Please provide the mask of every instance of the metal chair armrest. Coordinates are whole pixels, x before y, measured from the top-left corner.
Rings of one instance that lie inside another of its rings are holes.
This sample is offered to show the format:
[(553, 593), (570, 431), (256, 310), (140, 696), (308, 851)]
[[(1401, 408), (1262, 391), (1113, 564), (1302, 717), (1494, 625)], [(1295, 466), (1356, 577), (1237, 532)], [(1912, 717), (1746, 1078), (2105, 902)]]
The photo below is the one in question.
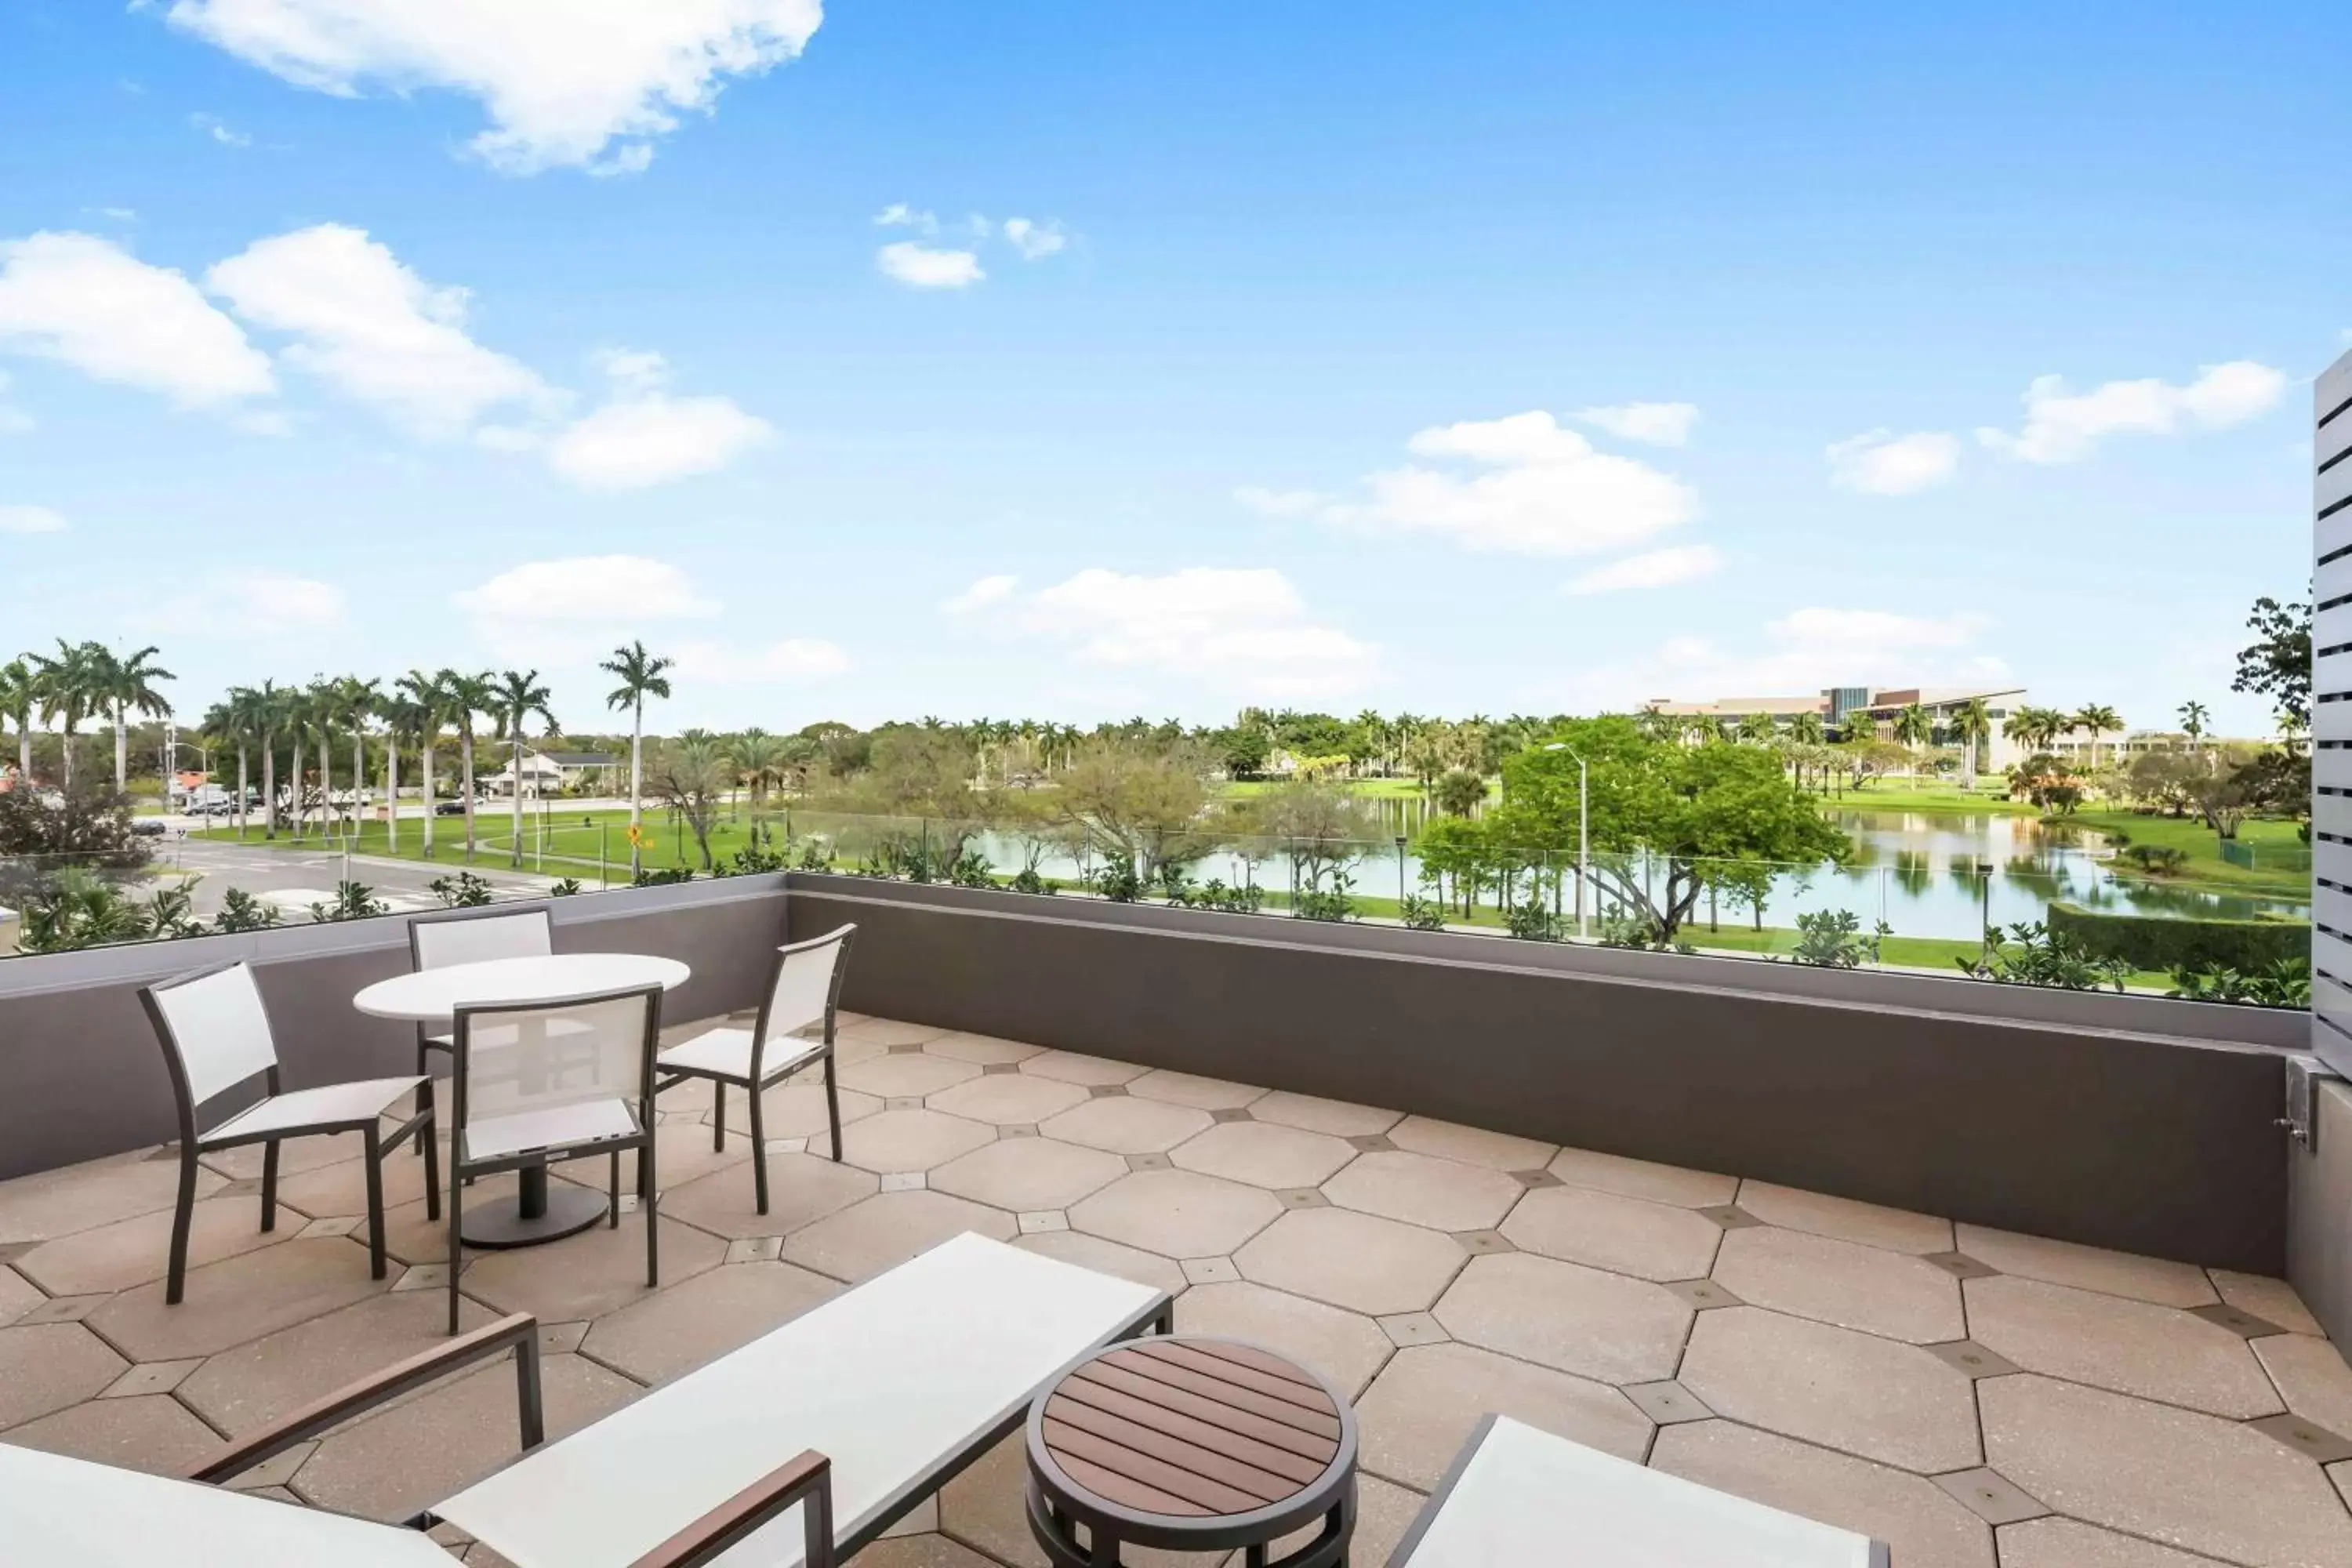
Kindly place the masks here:
[(805, 1568), (832, 1568), (834, 1554), (829, 1458), (809, 1449), (761, 1479), (635, 1561), (631, 1568), (698, 1568), (713, 1561), (797, 1501), (804, 1501)]

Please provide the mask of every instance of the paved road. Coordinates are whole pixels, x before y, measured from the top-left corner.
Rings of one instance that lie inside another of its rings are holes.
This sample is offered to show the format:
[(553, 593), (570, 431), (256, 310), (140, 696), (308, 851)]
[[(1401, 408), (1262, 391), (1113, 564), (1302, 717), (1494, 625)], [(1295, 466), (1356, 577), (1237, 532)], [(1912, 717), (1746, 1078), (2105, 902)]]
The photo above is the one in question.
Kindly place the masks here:
[[(306, 919), (309, 904), (332, 899), (337, 883), (347, 877), (367, 885), (397, 913), (436, 908), (440, 903), (425, 884), (458, 869), (370, 856), (345, 857), (341, 852), (269, 847), (173, 837), (157, 847), (155, 866), (159, 871), (179, 870), (199, 876), (194, 893), (196, 913), (206, 920), (216, 915), (229, 889), (240, 889), (278, 905), (292, 921)], [(471, 869), (489, 882), (499, 899), (541, 896), (556, 879), (516, 873), (487, 858)]]

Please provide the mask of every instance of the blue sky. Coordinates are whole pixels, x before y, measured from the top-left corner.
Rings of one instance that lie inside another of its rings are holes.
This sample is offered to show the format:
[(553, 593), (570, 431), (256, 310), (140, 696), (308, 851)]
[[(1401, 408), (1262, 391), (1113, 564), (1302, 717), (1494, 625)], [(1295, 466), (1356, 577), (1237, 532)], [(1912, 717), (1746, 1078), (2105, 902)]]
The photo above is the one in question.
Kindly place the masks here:
[(2046, 702), (2107, 701), (2145, 725), (2196, 698), (2232, 733), (2270, 727), (2226, 682), (2248, 602), (2306, 583), (2309, 377), (2352, 342), (2352, 221), (2328, 78), (2352, 25), (2327, 6), (1758, 6), (906, 5), (755, 0), (721, 25), (610, 0), (484, 6), (454, 0), (16, 0), (0, 26), (0, 652), (62, 637), (161, 644), (192, 711), (230, 683), (452, 664), (541, 667), (572, 728), (604, 725), (594, 656), (630, 637), (686, 659), (666, 727), (924, 715), (1221, 719), (1246, 701), (1454, 713), (1570, 710), (1838, 683), (2022, 683)]

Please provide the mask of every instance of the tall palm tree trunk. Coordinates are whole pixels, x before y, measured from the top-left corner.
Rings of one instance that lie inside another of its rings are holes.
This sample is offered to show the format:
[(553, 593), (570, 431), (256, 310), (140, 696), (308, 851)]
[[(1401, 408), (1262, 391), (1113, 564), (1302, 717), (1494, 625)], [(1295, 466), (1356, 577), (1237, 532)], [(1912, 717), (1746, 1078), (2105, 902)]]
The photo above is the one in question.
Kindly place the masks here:
[[(424, 806), (422, 835), (425, 858), (431, 860), (434, 846), (436, 801), (433, 766), (435, 743), (438, 737), (429, 732), (424, 736), (421, 748), (422, 789)], [(395, 795), (393, 810), (396, 820), (397, 800)]]
[(475, 858), (477, 837), (476, 829), (474, 740), (470, 723), (461, 732), (461, 758), (463, 775), (466, 858), (469, 865)]
[(523, 864), (521, 841), (522, 825), (522, 776), (520, 773), (520, 754), (522, 747), (520, 731), (520, 722), (517, 720), (517, 733), (511, 742), (510, 759), (512, 837), (510, 865), (519, 869)]
[(117, 795), (122, 794), (127, 786), (127, 718), (124, 706), (118, 701), (113, 711), (115, 739), (114, 762), (115, 786)]
[(247, 832), (247, 749), (241, 740), (237, 748), (238, 763), (236, 808), (237, 830), (240, 842), (244, 840)]
[(355, 842), (361, 831), (362, 785), (365, 775), (363, 763), (364, 731), (355, 723), (352, 739), (352, 808), (350, 837)]
[(19, 763), (18, 773), (22, 786), (29, 789), (33, 785), (31, 715), (28, 710), (18, 715)]
[(264, 820), (265, 838), (275, 838), (277, 825), (277, 799), (275, 764), (274, 732), (266, 729), (263, 733), (264, 766)]
[(388, 733), (386, 751), (386, 799), (387, 853), (396, 856), (398, 852), (398, 816), (399, 742), (397, 732)]
[(640, 689), (633, 705), (630, 805), (631, 848), (631, 869), (633, 880), (642, 870), (640, 838), (642, 783), (643, 694)]
[(331, 734), (322, 731), (319, 749), (319, 757), (321, 777), (321, 841), (335, 837), (333, 805), (331, 802), (331, 772), (333, 749)]

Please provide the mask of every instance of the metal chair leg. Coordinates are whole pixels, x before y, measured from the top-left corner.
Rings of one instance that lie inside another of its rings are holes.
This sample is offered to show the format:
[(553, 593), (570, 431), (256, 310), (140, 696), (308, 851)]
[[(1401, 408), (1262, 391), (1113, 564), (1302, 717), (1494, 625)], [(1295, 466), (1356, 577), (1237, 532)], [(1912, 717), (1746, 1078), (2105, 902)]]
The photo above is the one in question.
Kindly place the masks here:
[[(387, 1270), (381, 1159), (381, 1131), (379, 1123), (371, 1121), (362, 1131), (363, 1137), (372, 1278), (379, 1280), (385, 1278)], [(270, 1152), (273, 1164), (276, 1152), (274, 1144)]]
[(609, 1189), (608, 1205), (609, 1228), (617, 1229), (619, 1226), (620, 1205), (620, 1152), (616, 1150), (609, 1155)]
[[(434, 1082), (429, 1068), (429, 1048), (422, 1042), (421, 1030), (416, 1053), (416, 1072), (424, 1079), (417, 1090), (416, 1101), (418, 1112), (428, 1114), (434, 1110)], [(425, 1152), (421, 1145), (416, 1152), (420, 1157)], [(428, 1181), (428, 1188), (434, 1184)]]
[(264, 1233), (274, 1232), (277, 1212), (277, 1192), (280, 1146), (278, 1140), (273, 1139), (266, 1142), (262, 1179), (260, 1230)]
[[(649, 1194), (640, 1203), (646, 1226), (648, 1271), (647, 1281), (649, 1289), (658, 1288), (658, 1229), (656, 1220), (657, 1194)], [(641, 1159), (652, 1152), (648, 1149), (641, 1152)]]
[(714, 1090), (714, 1109), (712, 1113), (713, 1142), (714, 1152), (724, 1152), (727, 1082), (722, 1079), (713, 1079)]
[(166, 1305), (177, 1305), (183, 1300), (187, 1253), (194, 1198), (196, 1162), (194, 1147), (184, 1144), (181, 1153), (181, 1165), (168, 1260)]
[(450, 1178), (446, 1205), (447, 1226), (447, 1283), (448, 1332), (454, 1335), (458, 1331), (459, 1310), (458, 1279), (461, 1253), (462, 1194), (464, 1184), (459, 1178), (459, 1161), (454, 1145), (451, 1153)]
[(763, 1122), (762, 1090), (753, 1083), (748, 1089), (750, 1102), (749, 1117), (755, 1170), (756, 1212), (763, 1215), (769, 1213), (769, 1183), (768, 1156)]
[(835, 1163), (842, 1162), (842, 1133), (838, 1094), (835, 1073), (835, 1058), (829, 1049), (824, 1058), (824, 1080), (831, 1142), (831, 1156)]
[[(426, 1162), (425, 1179), (426, 1218), (430, 1221), (437, 1221), (441, 1216), (441, 1194), (439, 1178), (439, 1153), (435, 1121), (427, 1120), (418, 1126), (416, 1136)], [(430, 1115), (429, 1106), (425, 1113)]]

